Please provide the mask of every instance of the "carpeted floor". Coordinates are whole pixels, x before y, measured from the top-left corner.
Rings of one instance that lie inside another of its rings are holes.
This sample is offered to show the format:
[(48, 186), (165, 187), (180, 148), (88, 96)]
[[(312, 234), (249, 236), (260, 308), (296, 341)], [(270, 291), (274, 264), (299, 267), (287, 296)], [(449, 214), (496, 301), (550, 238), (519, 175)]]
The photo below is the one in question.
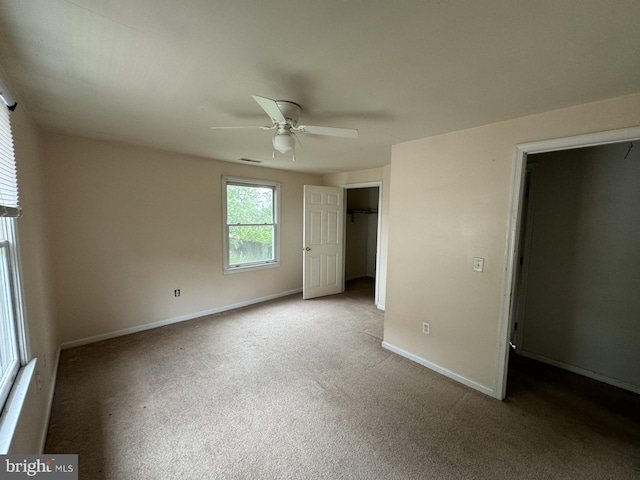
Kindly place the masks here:
[(640, 479), (640, 396), (517, 357), (511, 362), (508, 399), (501, 403), (381, 348), (384, 314), (375, 308), (369, 288), (359, 285), (340, 295), (305, 301), (297, 295), (233, 311), (63, 351), (46, 447), (48, 453), (79, 453), (80, 479), (352, 479)]

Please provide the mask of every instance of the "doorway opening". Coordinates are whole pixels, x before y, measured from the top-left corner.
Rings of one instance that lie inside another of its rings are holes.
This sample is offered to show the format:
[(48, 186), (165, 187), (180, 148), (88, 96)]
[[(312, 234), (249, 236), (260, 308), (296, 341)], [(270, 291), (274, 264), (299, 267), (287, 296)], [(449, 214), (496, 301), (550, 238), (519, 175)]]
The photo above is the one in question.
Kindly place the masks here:
[[(563, 325), (557, 333), (573, 334), (571, 341), (560, 337), (547, 343), (541, 337), (549, 332), (549, 324), (538, 329), (528, 318), (527, 303), (531, 303), (535, 309), (550, 301), (576, 301), (568, 307), (576, 313), (576, 318), (583, 318), (587, 311), (577, 312), (575, 308), (583, 308), (584, 298), (594, 298), (588, 291), (593, 288), (592, 281), (585, 281), (584, 273), (576, 276), (576, 269), (591, 268), (602, 260), (599, 255), (590, 254), (585, 243), (587, 235), (603, 235), (610, 239), (612, 231), (593, 224), (620, 216), (627, 207), (609, 204), (612, 192), (618, 196), (624, 188), (633, 199), (633, 185), (619, 187), (618, 183), (611, 184), (614, 176), (620, 177), (620, 171), (610, 171), (611, 177), (603, 178), (602, 172), (586, 171), (579, 173), (570, 169), (567, 174), (576, 173), (576, 182), (588, 182), (593, 190), (579, 199), (569, 198), (569, 210), (572, 203), (591, 204), (590, 210), (568, 211), (564, 219), (555, 219), (557, 227), (548, 226), (537, 229), (534, 220), (542, 215), (537, 196), (531, 197), (532, 187), (543, 173), (539, 166), (544, 157), (539, 156), (532, 170), (537, 154), (573, 156), (576, 149), (616, 144), (616, 157), (621, 152), (629, 161), (628, 151), (633, 142), (639, 147), (640, 127), (520, 145), (516, 149), (509, 228), (505, 284), (500, 327), (499, 365), (496, 381), (496, 397), (504, 399), (507, 391), (507, 375), (512, 344), (521, 352), (542, 345), (543, 351), (536, 360), (549, 359), (555, 355), (549, 349), (555, 344), (561, 356), (561, 360), (545, 362), (570, 370), (583, 374), (594, 369), (588, 364), (580, 365), (580, 360), (590, 357), (583, 355), (586, 337), (602, 339), (593, 317), (585, 332), (575, 325)], [(545, 269), (552, 272), (552, 279), (559, 280), (558, 269), (568, 271), (577, 279), (575, 284), (560, 280), (552, 291), (542, 292), (550, 286), (539, 277)], [(566, 244), (564, 254), (560, 253), (555, 265), (551, 259), (536, 258), (545, 248), (545, 241), (555, 246), (547, 251), (557, 255), (559, 242)], [(555, 180), (559, 182), (558, 195), (567, 194), (566, 180)], [(621, 245), (635, 245), (624, 235), (616, 235)], [(615, 344), (598, 347), (610, 353), (619, 347)], [(632, 216), (618, 222), (622, 229), (627, 229)], [(530, 296), (534, 294), (531, 283), (538, 282), (536, 294), (538, 299), (534, 302)], [(604, 321), (601, 332), (611, 333), (610, 325)], [(547, 210), (552, 211), (558, 206), (547, 199)], [(607, 382), (606, 375), (590, 377)], [(613, 256), (620, 248), (610, 247), (609, 251)], [(583, 254), (594, 261), (579, 260)], [(581, 226), (576, 225), (575, 221), (587, 221)], [(609, 213), (601, 211), (606, 203)], [(536, 240), (536, 230), (539, 237), (550, 237)], [(611, 286), (617, 295), (620, 289)], [(602, 238), (591, 243), (602, 243)], [(627, 349), (632, 356), (634, 349)], [(602, 151), (613, 151), (598, 147)], [(603, 268), (609, 268), (604, 261)], [(591, 279), (597, 279), (597, 272)], [(589, 233), (584, 229), (589, 226)]]
[(345, 291), (356, 290), (368, 290), (374, 302), (378, 305), (378, 296), (377, 275), (379, 260), (379, 242), (380, 220), (379, 210), (381, 189), (379, 184), (361, 184), (345, 186), (345, 252), (344, 256), (345, 280)]

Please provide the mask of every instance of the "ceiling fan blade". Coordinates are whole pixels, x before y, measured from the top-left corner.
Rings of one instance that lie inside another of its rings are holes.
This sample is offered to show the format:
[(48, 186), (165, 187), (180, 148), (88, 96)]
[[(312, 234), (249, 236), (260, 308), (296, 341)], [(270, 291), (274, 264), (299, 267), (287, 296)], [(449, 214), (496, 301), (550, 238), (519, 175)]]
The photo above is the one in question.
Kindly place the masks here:
[(337, 128), (333, 127), (313, 126), (307, 126), (303, 125), (295, 127), (295, 130), (304, 133), (314, 134), (319, 135), (323, 135), (347, 138), (358, 138), (358, 130), (352, 129)]
[(271, 130), (276, 128), (276, 126), (213, 126), (209, 128), (213, 130), (232, 129), (254, 129)]
[(254, 99), (269, 116), (275, 123), (285, 123), (286, 120), (283, 114), (280, 110), (277, 104), (274, 100), (264, 97), (253, 95)]

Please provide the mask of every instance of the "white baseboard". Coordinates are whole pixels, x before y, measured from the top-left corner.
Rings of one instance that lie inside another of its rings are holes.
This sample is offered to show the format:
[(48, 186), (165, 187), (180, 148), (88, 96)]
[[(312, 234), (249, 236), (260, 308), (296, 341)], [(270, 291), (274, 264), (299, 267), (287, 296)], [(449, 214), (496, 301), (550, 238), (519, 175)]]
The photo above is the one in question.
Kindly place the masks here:
[(301, 288), (292, 290), (259, 298), (215, 308), (208, 310), (185, 315), (155, 322), (138, 326), (98, 335), (64, 343), (60, 346), (62, 350), (93, 343), (113, 338), (156, 328), (193, 319), (204, 316), (214, 314), (247, 306), (302, 292)]
[(426, 367), (449, 378), (465, 385), (480, 392), (495, 398), (500, 399), (495, 390), (480, 384), (438, 365), (424, 359), (386, 342), (382, 342), (382, 346), (387, 349), (401, 356)]
[(377, 307), (377, 308), (382, 311), (385, 311), (385, 305), (379, 304), (375, 306)]
[(640, 394), (640, 386), (631, 384), (594, 372), (549, 358), (534, 353), (523, 351), (517, 352), (525, 357), (527, 357), (553, 366), (567, 370), (571, 372), (585, 376), (604, 383), (636, 393)]
[(39, 451), (41, 454), (45, 452), (44, 451), (50, 420), (54, 397), (56, 384), (61, 351), (59, 346), (56, 353), (55, 364), (53, 370), (53, 376), (51, 381), (51, 385), (48, 397), (48, 403), (47, 416), (40, 435), (40, 446)]

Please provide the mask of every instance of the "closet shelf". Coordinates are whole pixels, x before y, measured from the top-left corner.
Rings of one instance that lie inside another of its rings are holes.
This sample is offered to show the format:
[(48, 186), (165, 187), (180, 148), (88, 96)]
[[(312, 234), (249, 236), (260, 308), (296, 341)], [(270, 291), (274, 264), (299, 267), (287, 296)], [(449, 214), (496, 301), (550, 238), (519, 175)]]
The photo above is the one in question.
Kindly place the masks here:
[(378, 210), (376, 209), (348, 209), (347, 212), (348, 215), (351, 215), (351, 221), (354, 222), (355, 220), (355, 214), (378, 214)]

